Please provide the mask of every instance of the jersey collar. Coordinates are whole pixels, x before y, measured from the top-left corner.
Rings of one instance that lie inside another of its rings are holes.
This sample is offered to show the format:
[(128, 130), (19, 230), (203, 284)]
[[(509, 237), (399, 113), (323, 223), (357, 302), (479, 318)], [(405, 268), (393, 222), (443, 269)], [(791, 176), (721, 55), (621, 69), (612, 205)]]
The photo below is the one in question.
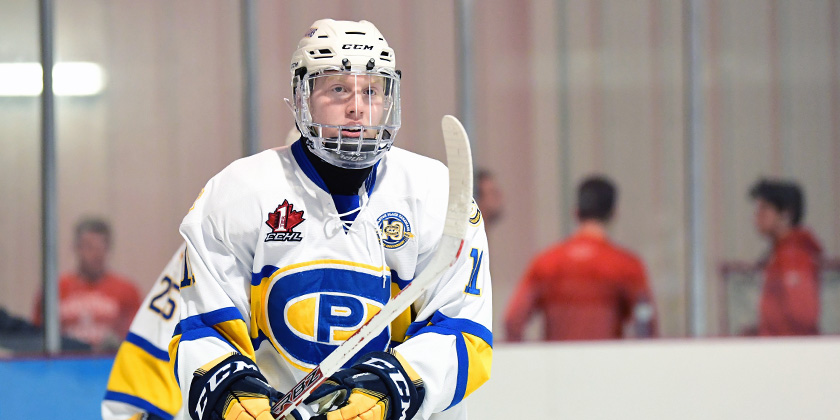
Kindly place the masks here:
[[(294, 159), (307, 177), (316, 185), (325, 192), (329, 193), (327, 186), (323, 179), (309, 160), (306, 155), (303, 149), (303, 139), (300, 139), (292, 144), (291, 148)], [(376, 183), (377, 173), (380, 160), (374, 165), (364, 183), (366, 192), (370, 197)]]

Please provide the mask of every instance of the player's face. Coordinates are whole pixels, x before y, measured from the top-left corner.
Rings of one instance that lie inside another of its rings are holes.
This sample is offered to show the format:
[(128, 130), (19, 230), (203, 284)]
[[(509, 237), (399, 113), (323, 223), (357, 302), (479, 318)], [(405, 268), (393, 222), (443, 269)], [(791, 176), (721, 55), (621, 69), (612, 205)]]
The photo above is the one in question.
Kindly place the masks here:
[(784, 214), (776, 209), (773, 205), (766, 201), (761, 199), (756, 199), (755, 216), (755, 226), (759, 233), (766, 236), (771, 236), (785, 223)]
[(106, 236), (100, 233), (87, 231), (81, 233), (75, 247), (78, 259), (79, 269), (82, 274), (91, 277), (97, 277), (105, 272), (106, 257), (108, 250), (108, 245)]
[[(316, 124), (351, 126), (376, 126), (382, 123), (385, 83), (385, 78), (377, 76), (343, 74), (345, 75), (329, 75), (315, 78), (310, 101), (312, 120)], [(342, 137), (359, 138), (362, 134), (361, 129), (344, 129), (341, 133)], [(325, 127), (323, 137), (338, 137), (338, 128)], [(365, 138), (375, 138), (376, 130), (365, 130)]]

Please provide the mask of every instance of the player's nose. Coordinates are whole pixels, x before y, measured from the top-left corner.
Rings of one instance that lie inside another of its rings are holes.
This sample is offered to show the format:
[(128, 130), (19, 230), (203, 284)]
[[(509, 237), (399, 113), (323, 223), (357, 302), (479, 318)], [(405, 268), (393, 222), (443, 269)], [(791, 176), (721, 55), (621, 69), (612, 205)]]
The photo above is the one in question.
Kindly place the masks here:
[(348, 103), (346, 111), (348, 116), (352, 116), (356, 119), (361, 119), (365, 114), (365, 104), (363, 95), (359, 92), (355, 92), (350, 99)]

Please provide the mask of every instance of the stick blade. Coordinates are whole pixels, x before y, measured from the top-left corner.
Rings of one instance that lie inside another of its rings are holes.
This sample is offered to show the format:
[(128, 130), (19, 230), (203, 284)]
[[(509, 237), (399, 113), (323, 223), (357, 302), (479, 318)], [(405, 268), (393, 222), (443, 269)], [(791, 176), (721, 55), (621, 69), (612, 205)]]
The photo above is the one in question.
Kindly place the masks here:
[(450, 179), (448, 209), (443, 231), (444, 235), (459, 238), (465, 238), (467, 225), (466, 220), (469, 216), (470, 207), (472, 200), (473, 178), (473, 169), (471, 151), (468, 135), (460, 121), (452, 115), (445, 115), (442, 119), (441, 124), (447, 156), (447, 165), (450, 171), (449, 178)]

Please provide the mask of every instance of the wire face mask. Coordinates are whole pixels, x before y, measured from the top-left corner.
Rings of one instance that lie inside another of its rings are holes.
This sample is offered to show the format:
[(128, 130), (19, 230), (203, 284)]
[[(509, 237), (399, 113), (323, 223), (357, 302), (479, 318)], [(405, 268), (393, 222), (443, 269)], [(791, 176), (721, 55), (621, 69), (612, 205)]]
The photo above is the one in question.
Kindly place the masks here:
[(364, 71), (343, 70), (335, 67), (304, 75), (295, 86), (295, 119), (313, 153), (332, 165), (349, 169), (358, 169), (372, 166), (389, 150), (400, 127), (399, 74), (389, 69), (379, 69)]

